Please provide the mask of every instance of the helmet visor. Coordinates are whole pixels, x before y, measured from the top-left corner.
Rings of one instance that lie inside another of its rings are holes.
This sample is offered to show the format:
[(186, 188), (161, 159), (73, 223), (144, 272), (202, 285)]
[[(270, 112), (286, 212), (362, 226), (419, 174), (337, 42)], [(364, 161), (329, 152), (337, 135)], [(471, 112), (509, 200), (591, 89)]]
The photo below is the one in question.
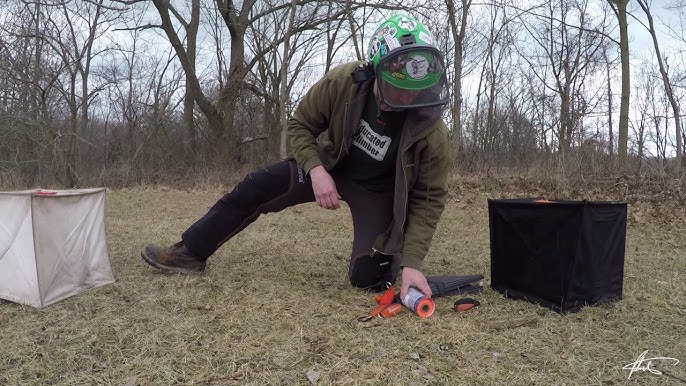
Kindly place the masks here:
[(391, 107), (397, 109), (409, 109), (436, 106), (446, 104), (448, 100), (447, 84), (443, 58), (440, 52), (432, 47), (408, 47), (399, 48), (381, 58), (377, 70), (377, 81), (382, 101)]

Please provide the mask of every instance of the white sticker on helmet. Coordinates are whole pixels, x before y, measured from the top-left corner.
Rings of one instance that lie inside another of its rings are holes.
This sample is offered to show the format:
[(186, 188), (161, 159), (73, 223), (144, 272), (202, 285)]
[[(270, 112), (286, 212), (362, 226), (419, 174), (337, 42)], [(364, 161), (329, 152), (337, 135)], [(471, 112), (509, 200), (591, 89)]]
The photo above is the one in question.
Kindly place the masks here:
[(384, 40), (388, 48), (388, 53), (396, 48), (400, 47), (400, 44), (397, 38), (391, 35), (384, 35)]
[(417, 25), (416, 21), (403, 17), (402, 17), (398, 23), (398, 26), (405, 29), (409, 31), (413, 31), (417, 26)]
[(426, 76), (428, 72), (429, 67), (429, 63), (425, 57), (420, 55), (414, 55), (413, 60), (408, 61), (405, 68), (409, 76), (414, 79), (420, 79)]
[(380, 37), (385, 35), (389, 35), (394, 36), (397, 34), (397, 29), (390, 24), (387, 25), (382, 27), (377, 30), (374, 35), (376, 37)]
[(425, 33), (424, 31), (420, 31), (419, 34), (419, 39), (426, 43), (427, 44), (432, 45), (434, 44), (433, 39), (433, 37), (429, 34)]
[(368, 55), (370, 59), (374, 57), (379, 50), (381, 45), (379, 40), (378, 39), (374, 39), (371, 43), (369, 49)]

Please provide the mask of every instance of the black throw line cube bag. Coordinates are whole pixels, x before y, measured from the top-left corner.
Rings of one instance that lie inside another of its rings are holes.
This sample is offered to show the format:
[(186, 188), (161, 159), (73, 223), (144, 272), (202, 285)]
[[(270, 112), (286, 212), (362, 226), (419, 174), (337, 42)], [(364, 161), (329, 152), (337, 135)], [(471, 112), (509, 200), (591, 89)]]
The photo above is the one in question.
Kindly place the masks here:
[(618, 202), (560, 201), (549, 201), (542, 199), (488, 199), (491, 255), (491, 287), (508, 297), (527, 300), (561, 313), (575, 312), (585, 305), (620, 300), (622, 295), (627, 215), (627, 204)]

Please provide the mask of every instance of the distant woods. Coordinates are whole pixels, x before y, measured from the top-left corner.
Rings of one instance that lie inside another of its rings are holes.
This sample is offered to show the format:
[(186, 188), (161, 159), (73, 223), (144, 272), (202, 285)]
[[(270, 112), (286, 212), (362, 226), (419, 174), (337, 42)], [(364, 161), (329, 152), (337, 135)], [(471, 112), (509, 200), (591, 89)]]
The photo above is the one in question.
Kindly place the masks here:
[(475, 173), (505, 172), (519, 174), (543, 173), (556, 178), (598, 178), (610, 175), (648, 174), (681, 178), (684, 149), (683, 105), (686, 89), (684, 3), (654, 6), (646, 0), (586, 0), (475, 2), (471, 0), (385, 1), (374, 2), (286, 0), (122, 0), (52, 1), (6, 0), (0, 13), (0, 188), (112, 186), (195, 180), (252, 168), (286, 157), (285, 127), (301, 96), (324, 72), (341, 63), (365, 58), (368, 41), (378, 23), (395, 12), (409, 12), (424, 21), (434, 34), (437, 45), (445, 52), (452, 100), (444, 112), (450, 130), (454, 164), (458, 172)]

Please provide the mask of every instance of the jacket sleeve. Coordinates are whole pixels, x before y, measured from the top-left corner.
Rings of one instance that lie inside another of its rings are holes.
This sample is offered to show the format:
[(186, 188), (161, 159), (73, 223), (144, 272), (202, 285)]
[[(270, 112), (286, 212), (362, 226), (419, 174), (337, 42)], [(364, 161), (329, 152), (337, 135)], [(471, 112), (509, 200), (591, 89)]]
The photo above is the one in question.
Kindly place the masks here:
[(440, 129), (434, 131), (424, 143), (415, 153), (414, 163), (418, 169), (416, 180), (409, 190), (403, 254), (400, 265), (421, 270), (425, 256), (428, 252), (434, 233), (445, 206), (447, 195), (447, 181), (450, 160), (447, 130)]
[(317, 149), (317, 137), (323, 132), (328, 129), (333, 105), (337, 101), (332, 98), (333, 90), (331, 77), (327, 74), (314, 85), (308, 91), (300, 102), (294, 114), (289, 120), (287, 128), (288, 141), (290, 146), (290, 150), (295, 159), (307, 174), (314, 167), (322, 164)]

